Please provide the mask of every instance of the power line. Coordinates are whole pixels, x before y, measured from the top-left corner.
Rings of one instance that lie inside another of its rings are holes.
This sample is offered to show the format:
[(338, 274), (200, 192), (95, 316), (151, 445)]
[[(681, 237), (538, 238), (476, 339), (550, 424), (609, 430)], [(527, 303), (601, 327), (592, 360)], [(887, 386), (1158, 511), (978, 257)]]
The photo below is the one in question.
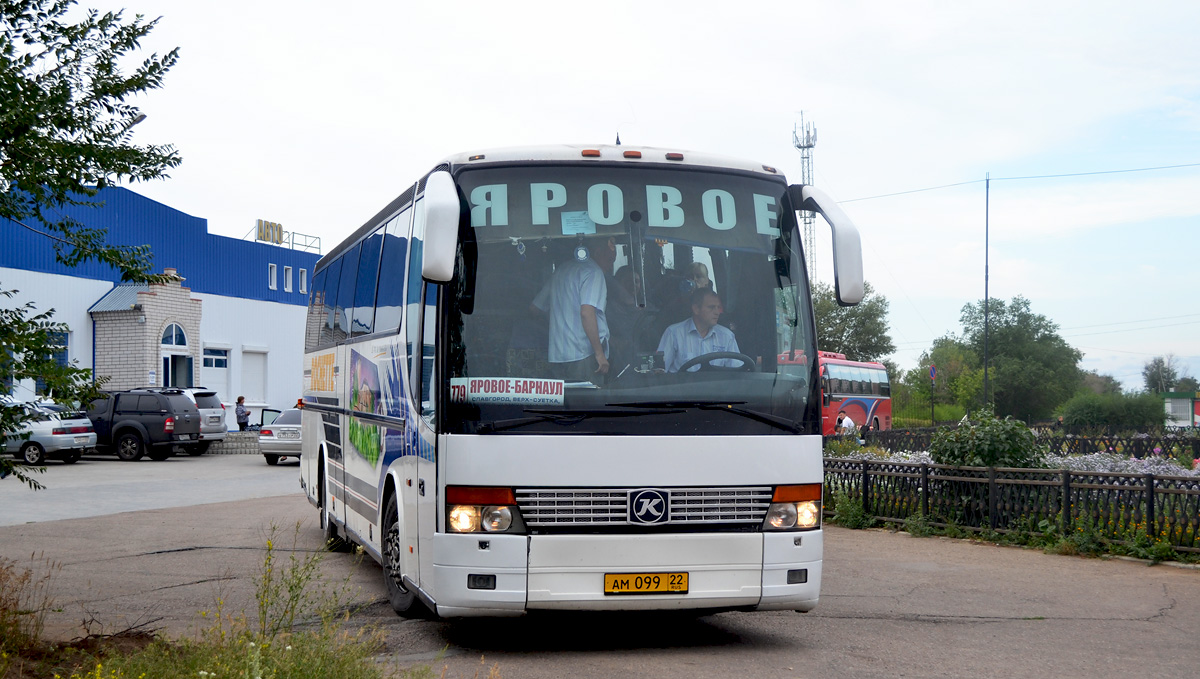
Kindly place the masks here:
[(1085, 333), (1079, 333), (1071, 335), (1063, 335), (1064, 339), (1070, 337), (1088, 336), (1092, 335), (1111, 334), (1125, 332), (1133, 332), (1166, 328), (1197, 324), (1200, 323), (1200, 320), (1172, 324), (1114, 330)]
[[(1196, 167), (1200, 167), (1200, 163), (1183, 164), (1151, 167), (1072, 173), (1003, 177), (993, 177), (990, 181), (1005, 181), (1071, 177), (1140, 172)], [(836, 202), (841, 203), (848, 203), (936, 190), (972, 184), (982, 183), (986, 180), (979, 179), (949, 184), (851, 199)]]
[(1170, 320), (1184, 318), (1189, 318), (1195, 316), (1200, 316), (1200, 314), (1180, 314), (1171, 316), (1127, 321), (1114, 322), (1081, 326), (1074, 326), (1066, 328), (1061, 328), (1061, 330), (1070, 330), (1109, 326), (1114, 325), (1122, 325), (1126, 324), (1148, 322), (1160, 320)]
[(1199, 167), (1200, 163), (1190, 163), (1186, 164), (1138, 168), (1104, 171), (1043, 175), (1008, 177), (993, 178), (993, 181), (1018, 180), (1083, 176), (1138, 172), (1172, 169), (1191, 167)]
[(846, 203), (869, 200), (880, 198), (917, 193), (978, 183), (981, 183), (985, 180), (972, 180), (962, 182), (899, 192), (838, 201), (838, 203)]

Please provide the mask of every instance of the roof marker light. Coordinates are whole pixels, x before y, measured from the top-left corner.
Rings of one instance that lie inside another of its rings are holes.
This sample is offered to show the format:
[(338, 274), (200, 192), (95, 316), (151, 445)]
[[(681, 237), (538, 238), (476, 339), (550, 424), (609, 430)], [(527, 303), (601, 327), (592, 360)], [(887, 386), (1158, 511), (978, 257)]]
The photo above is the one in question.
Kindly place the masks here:
[(776, 168), (769, 166), (765, 165), (762, 165), (762, 169), (767, 172), (774, 174), (777, 173), (777, 172)]
[(469, 157), (469, 161), (483, 160), (486, 156), (483, 154), (477, 154), (479, 155), (474, 155)]
[(632, 150), (624, 151), (623, 156), (626, 158), (641, 158), (643, 154), (639, 151)]
[(681, 161), (684, 159), (683, 153), (671, 152), (666, 154), (666, 160)]
[(600, 151), (597, 149), (585, 149), (580, 153), (584, 157), (600, 157)]

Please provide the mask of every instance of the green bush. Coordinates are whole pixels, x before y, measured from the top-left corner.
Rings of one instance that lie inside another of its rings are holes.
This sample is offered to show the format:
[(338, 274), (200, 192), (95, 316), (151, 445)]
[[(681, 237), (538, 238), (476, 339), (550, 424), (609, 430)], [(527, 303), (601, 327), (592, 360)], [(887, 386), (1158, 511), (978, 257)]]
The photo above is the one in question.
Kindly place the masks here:
[(833, 496), (834, 504), (832, 522), (847, 528), (858, 529), (869, 528), (875, 524), (875, 518), (863, 509), (861, 500), (852, 498), (843, 491), (838, 491)]
[(942, 427), (932, 438), (929, 454), (936, 463), (956, 466), (1037, 468), (1044, 466), (1045, 448), (1037, 442), (1034, 434), (1025, 424), (1010, 417), (999, 419), (991, 411), (983, 410), (973, 419), (954, 428)]
[(1152, 394), (1140, 394), (1132, 395), (1083, 393), (1072, 398), (1063, 405), (1062, 416), (1064, 425), (1078, 427), (1107, 427), (1143, 431), (1147, 429), (1162, 427), (1167, 419), (1162, 399)]

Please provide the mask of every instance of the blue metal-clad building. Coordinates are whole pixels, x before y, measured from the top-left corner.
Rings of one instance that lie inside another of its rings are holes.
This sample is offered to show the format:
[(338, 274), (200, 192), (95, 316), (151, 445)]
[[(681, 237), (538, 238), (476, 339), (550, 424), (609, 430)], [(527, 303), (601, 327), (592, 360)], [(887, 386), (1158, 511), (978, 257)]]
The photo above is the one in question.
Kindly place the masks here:
[[(311, 276), (320, 255), (268, 242), (241, 240), (207, 233), (207, 220), (187, 214), (123, 188), (105, 188), (93, 200), (98, 206), (72, 206), (61, 211), (85, 226), (105, 230), (110, 245), (149, 245), (154, 272), (177, 274), (174, 284), (121, 287), (120, 271), (92, 260), (71, 268), (55, 261), (54, 242), (40, 223), (0, 221), (0, 290), (20, 291), (0, 303), (11, 308), (31, 301), (39, 311), (54, 308), (54, 319), (71, 327), (61, 356), (110, 379), (106, 387), (115, 389), (154, 384), (173, 386), (204, 386), (217, 390), (223, 402), (231, 405), (239, 394), (253, 407), (287, 408), (295, 403), (301, 389), (304, 329)], [(32, 380), (16, 381), (0, 374), (0, 389), (25, 400), (34, 397), (37, 386)]]
[[(93, 199), (103, 207), (72, 206), (61, 212), (88, 226), (107, 230), (109, 244), (117, 245), (149, 245), (153, 254), (154, 270), (161, 272), (164, 267), (175, 268), (193, 292), (293, 304), (307, 304), (307, 295), (299, 290), (299, 273), (302, 268), (310, 277), (319, 255), (261, 242), (241, 240), (207, 233), (207, 220), (191, 216), (124, 188), (105, 188)], [(66, 267), (56, 261), (50, 238), (8, 222), (0, 236), (0, 268), (10, 268), (120, 283), (120, 274), (115, 268), (94, 262), (87, 262), (76, 267)], [(285, 291), (283, 283), (284, 267), (292, 267), (295, 279), (291, 292)], [(277, 285), (272, 291), (268, 280), (270, 264), (276, 264)]]

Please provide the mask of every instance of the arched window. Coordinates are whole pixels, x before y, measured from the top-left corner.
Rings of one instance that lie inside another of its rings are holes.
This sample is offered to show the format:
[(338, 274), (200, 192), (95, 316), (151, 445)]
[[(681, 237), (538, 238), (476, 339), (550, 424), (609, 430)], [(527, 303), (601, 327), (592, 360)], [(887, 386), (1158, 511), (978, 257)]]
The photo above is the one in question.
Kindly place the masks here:
[(187, 346), (186, 336), (182, 327), (175, 323), (171, 323), (164, 331), (162, 337), (161, 344), (168, 346)]

